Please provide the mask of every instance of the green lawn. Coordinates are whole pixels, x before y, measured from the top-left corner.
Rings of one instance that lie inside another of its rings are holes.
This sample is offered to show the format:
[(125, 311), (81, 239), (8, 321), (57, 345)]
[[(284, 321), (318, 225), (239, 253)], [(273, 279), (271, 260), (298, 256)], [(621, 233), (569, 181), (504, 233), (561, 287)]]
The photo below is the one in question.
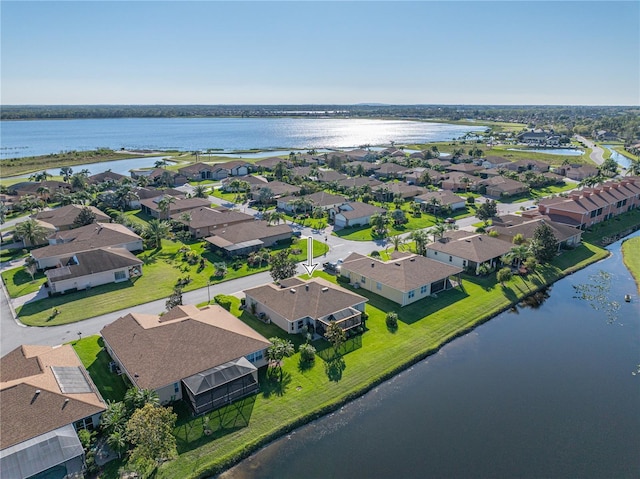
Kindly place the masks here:
[[(518, 299), (560, 278), (564, 273), (555, 262), (526, 277), (517, 277), (503, 287), (496, 285), (495, 274), (485, 278), (463, 277), (463, 289), (455, 289), (439, 294), (437, 298), (428, 298), (403, 308), (370, 292), (359, 290), (355, 291), (369, 298), (367, 306), (367, 332), (348, 341), (342, 351), (342, 356), (335, 358), (322, 339), (314, 344), (319, 350), (314, 365), (308, 366), (300, 363), (299, 354), (284, 360), (282, 384), (274, 381), (261, 372), (261, 391), (258, 395), (209, 414), (209, 427), (214, 431), (211, 436), (203, 436), (203, 417), (192, 419), (182, 413), (175, 431), (180, 455), (176, 460), (162, 465), (158, 474), (159, 478), (203, 477), (212, 475), (278, 436), (310, 420), (335, 409), (345, 402), (358, 396), (409, 365), (433, 353), (445, 343), (462, 334), (506, 308)], [(570, 264), (571, 269), (605, 257), (608, 253), (600, 248), (585, 245), (564, 254), (560, 262)], [(386, 328), (385, 319), (386, 311), (396, 311), (399, 315), (399, 327), (393, 333)], [(231, 311), (252, 326), (261, 326), (245, 311), (240, 311), (236, 301)], [(268, 338), (273, 335), (284, 336), (284, 332), (272, 329), (263, 331)], [(334, 282), (336, 277), (316, 273)]]
[[(143, 261), (143, 275), (130, 281), (100, 286), (85, 290), (44, 299), (26, 304), (16, 310), (22, 323), (32, 326), (50, 326), (70, 323), (167, 297), (171, 294), (179, 278), (189, 277), (191, 281), (182, 288), (185, 292), (221, 282), (268, 270), (269, 266), (249, 267), (244, 260), (233, 261), (223, 258), (207, 249), (201, 240), (187, 246), (206, 259), (205, 266), (201, 271), (198, 264), (189, 265), (178, 250), (185, 245), (179, 242), (163, 241), (163, 248), (159, 250), (149, 250), (138, 255)], [(301, 239), (293, 247), (301, 250), (295, 261), (304, 261), (307, 257), (307, 239)], [(227, 275), (216, 277), (214, 263), (223, 262), (227, 265)], [(314, 240), (314, 257), (324, 254), (326, 247), (324, 243)], [(288, 241), (272, 250), (281, 249), (291, 245)], [(53, 308), (57, 308), (59, 314), (53, 315)]]
[(46, 281), (46, 277), (43, 272), (36, 272), (33, 281), (30, 275), (23, 266), (3, 271), (1, 274), (2, 278), (11, 298), (16, 298), (21, 296), (39, 291), (41, 287)]
[(123, 400), (126, 391), (130, 386), (124, 375), (120, 376), (109, 371), (109, 364), (112, 360), (104, 348), (104, 342), (101, 336), (95, 335), (71, 342), (71, 344), (78, 355), (80, 359), (103, 398), (107, 401), (119, 401)]
[(11, 261), (22, 258), (27, 256), (23, 249), (0, 249), (0, 262), (4, 262)]
[(629, 270), (634, 278), (639, 292), (640, 290), (640, 237), (635, 237), (625, 241), (622, 246), (623, 260)]
[(640, 225), (640, 209), (635, 209), (631, 211), (594, 225), (588, 228), (582, 235), (582, 240), (590, 243), (599, 244), (607, 238), (615, 238), (622, 234), (629, 232)]

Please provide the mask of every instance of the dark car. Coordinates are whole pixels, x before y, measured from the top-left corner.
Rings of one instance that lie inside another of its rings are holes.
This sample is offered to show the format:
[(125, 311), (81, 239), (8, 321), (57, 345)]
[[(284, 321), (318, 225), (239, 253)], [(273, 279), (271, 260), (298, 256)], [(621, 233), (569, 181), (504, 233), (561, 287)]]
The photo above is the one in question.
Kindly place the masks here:
[(325, 271), (337, 273), (340, 269), (340, 264), (336, 262), (327, 262), (323, 263), (323, 268)]

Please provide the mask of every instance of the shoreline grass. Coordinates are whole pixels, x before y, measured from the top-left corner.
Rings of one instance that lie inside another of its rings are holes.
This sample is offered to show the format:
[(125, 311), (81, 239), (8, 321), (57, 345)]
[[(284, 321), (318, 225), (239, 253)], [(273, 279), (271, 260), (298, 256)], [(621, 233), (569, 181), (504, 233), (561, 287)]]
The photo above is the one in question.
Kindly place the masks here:
[(639, 293), (640, 291), (640, 237), (636, 237), (625, 240), (623, 243), (622, 248), (623, 262), (634, 278)]
[[(331, 377), (331, 364), (318, 357), (312, 369), (300, 368), (298, 353), (285, 361), (284, 370), (285, 383), (275, 393), (272, 383), (263, 384), (263, 389), (249, 409), (250, 420), (238, 427), (227, 427), (222, 423), (214, 441), (200, 438), (196, 430), (199, 417), (181, 424), (182, 432), (178, 430), (181, 453), (177, 459), (161, 466), (157, 478), (172, 478), (205, 477), (221, 472), (285, 433), (335, 410), (435, 352), (449, 342), (492, 318), (521, 299), (586, 266), (609, 256), (607, 251), (589, 244), (584, 244), (574, 250), (567, 251), (551, 265), (544, 266), (528, 277), (516, 277), (502, 288), (495, 282), (495, 274), (487, 278), (463, 277), (464, 290), (450, 290), (434, 299), (426, 299), (403, 308), (367, 291), (355, 291), (370, 298), (367, 308), (367, 332), (361, 337), (361, 347), (356, 347), (342, 357), (342, 363), (338, 365), (338, 377)], [(399, 329), (394, 333), (388, 332), (385, 323), (385, 313), (394, 309), (400, 316)], [(246, 321), (248, 312), (241, 312), (235, 304), (231, 311)]]

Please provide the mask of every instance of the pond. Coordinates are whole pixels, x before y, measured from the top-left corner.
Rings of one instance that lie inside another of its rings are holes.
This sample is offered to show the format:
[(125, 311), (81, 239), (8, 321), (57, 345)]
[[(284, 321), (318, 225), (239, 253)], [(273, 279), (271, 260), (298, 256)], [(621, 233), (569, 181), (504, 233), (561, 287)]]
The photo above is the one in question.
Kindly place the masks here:
[[(524, 478), (570, 478), (637, 477), (640, 445), (640, 381), (638, 352), (640, 348), (640, 307), (636, 285), (621, 260), (620, 242), (609, 246), (614, 256), (561, 280), (546, 291), (495, 318), (442, 348), (439, 352), (330, 415), (301, 428), (276, 441), (220, 476), (225, 479), (272, 478), (451, 478), (485, 477)], [(587, 289), (605, 275), (609, 277), (604, 299), (578, 295), (581, 286)], [(632, 303), (623, 302), (624, 293), (632, 294)]]

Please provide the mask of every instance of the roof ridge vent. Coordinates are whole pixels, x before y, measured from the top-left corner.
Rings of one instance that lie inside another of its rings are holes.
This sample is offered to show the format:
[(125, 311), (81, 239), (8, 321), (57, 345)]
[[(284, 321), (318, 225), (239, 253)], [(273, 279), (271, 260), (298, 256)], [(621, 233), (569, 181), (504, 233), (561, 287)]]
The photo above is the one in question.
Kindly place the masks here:
[(320, 290), (322, 290), (322, 292), (326, 292), (330, 289), (328, 287), (324, 287)]
[(292, 293), (296, 293), (296, 289), (295, 288), (291, 288), (290, 291)]

